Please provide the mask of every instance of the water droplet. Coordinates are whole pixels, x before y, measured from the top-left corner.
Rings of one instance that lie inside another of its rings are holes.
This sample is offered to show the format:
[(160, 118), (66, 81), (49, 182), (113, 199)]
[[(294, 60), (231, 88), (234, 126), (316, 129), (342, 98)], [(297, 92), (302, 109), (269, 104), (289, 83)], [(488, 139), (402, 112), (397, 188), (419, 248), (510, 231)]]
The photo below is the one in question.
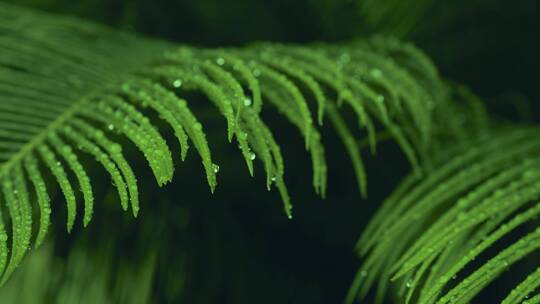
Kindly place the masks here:
[(252, 152), (250, 152), (249, 155), (250, 160), (255, 160), (256, 156), (256, 154)]
[(286, 213), (289, 220), (292, 220), (293, 216), (292, 211), (292, 206), (290, 205), (286, 205), (284, 208)]
[(413, 286), (413, 282), (410, 280), (406, 282), (406, 286), (407, 288), (411, 288)]
[(254, 71), (253, 69), (253, 74), (255, 77), (259, 77), (261, 74), (260, 70), (256, 69)]
[(216, 63), (221, 66), (225, 64), (225, 60), (224, 59), (220, 57), (221, 58), (217, 58), (216, 60)]
[(249, 98), (245, 98), (244, 101), (244, 105), (246, 106), (250, 106), (252, 104), (252, 100)]
[(110, 124), (107, 126), (108, 130), (113, 131), (115, 128), (113, 124)]
[(215, 164), (212, 165), (214, 173), (218, 173), (220, 169), (219, 165)]
[(276, 177), (274, 176), (273, 176), (269, 179), (273, 182), (277, 181), (276, 180)]
[(177, 79), (173, 81), (173, 85), (176, 89), (177, 88), (181, 87), (182, 83), (182, 80), (178, 79)]

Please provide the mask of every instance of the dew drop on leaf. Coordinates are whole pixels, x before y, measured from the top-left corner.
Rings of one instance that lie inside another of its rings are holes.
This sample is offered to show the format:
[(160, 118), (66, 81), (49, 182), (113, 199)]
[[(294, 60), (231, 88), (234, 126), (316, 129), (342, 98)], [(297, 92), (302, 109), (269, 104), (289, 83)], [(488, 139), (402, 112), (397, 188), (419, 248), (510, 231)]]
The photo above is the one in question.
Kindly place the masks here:
[(177, 79), (173, 81), (173, 85), (176, 89), (177, 88), (181, 87), (182, 83), (182, 80), (178, 79)]

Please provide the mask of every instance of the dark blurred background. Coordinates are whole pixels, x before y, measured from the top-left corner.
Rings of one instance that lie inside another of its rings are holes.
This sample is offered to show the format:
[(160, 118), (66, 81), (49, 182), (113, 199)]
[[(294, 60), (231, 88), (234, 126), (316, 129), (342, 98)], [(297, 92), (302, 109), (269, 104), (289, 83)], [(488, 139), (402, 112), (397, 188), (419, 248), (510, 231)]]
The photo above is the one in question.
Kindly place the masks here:
[[(162, 191), (148, 183), (143, 188), (143, 212), (138, 220), (129, 219), (117, 210), (96, 218), (87, 232), (97, 239), (112, 220), (118, 223), (113, 232), (118, 252), (131, 250), (134, 233), (148, 240), (147, 247), (158, 248), (160, 262), (157, 271), (153, 301), (163, 303), (341, 303), (360, 263), (352, 250), (356, 239), (378, 206), (411, 168), (393, 143), (382, 143), (376, 156), (364, 153), (369, 179), (369, 198), (362, 201), (357, 190), (353, 172), (341, 144), (331, 134), (324, 136), (329, 166), (329, 188), (327, 200), (320, 199), (312, 192), (310, 164), (297, 133), (275, 113), (268, 113), (275, 123), (272, 127), (285, 155), (287, 180), (295, 208), (292, 222), (283, 214), (278, 193), (265, 191), (262, 168), (256, 168), (256, 178), (250, 178), (237, 152), (226, 143), (222, 124), (207, 128), (220, 167), (218, 190), (210, 195), (203, 174), (193, 154), (183, 164), (178, 164), (175, 182)], [(540, 64), (540, 3), (536, 0), (457, 0), (453, 1), (343, 0), (179, 0), (90, 1), (52, 0), (9, 1), (45, 10), (84, 17), (122, 29), (187, 44), (203, 46), (237, 46), (262, 40), (296, 43), (319, 41), (347, 41), (379, 33), (397, 36), (415, 43), (432, 58), (444, 77), (468, 86), (485, 101), (487, 108), (497, 119), (505, 121), (538, 121), (540, 110), (538, 85)], [(59, 236), (58, 246), (68, 247), (74, 236)]]

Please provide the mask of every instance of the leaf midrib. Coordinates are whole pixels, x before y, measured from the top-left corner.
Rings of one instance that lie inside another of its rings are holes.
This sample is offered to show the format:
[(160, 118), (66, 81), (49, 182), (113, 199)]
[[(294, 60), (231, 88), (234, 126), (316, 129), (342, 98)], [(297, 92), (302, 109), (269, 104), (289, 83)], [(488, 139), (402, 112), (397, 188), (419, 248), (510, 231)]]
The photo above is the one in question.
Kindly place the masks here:
[[(136, 70), (136, 67), (129, 67), (130, 63), (127, 67), (122, 67), (122, 72), (116, 74), (116, 76), (111, 77), (113, 83), (105, 83), (98, 85), (98, 88), (91, 89), (89, 93), (83, 94), (84, 96), (76, 101), (71, 105), (60, 115), (49, 124), (44, 130), (39, 133), (31, 140), (22, 147), (19, 151), (15, 153), (6, 161), (0, 164), (0, 181), (9, 173), (13, 166), (20, 162), (24, 157), (33, 151), (46, 140), (47, 136), (54, 132), (73, 116), (76, 115), (80, 108), (91, 100), (95, 96), (100, 96), (109, 87), (117, 85), (118, 86)], [(159, 55), (168, 49), (175, 49), (175, 46), (159, 40), (153, 41), (153, 42), (162, 52), (154, 51), (152, 55), (140, 61), (138, 61), (136, 66), (144, 66), (157, 59)], [(149, 45), (145, 43), (141, 43), (140, 47), (148, 47)], [(144, 42), (146, 39), (142, 37), (138, 37), (139, 41)], [(138, 53), (133, 50), (134, 55)]]
[(80, 99), (75, 102), (58, 117), (51, 123), (45, 129), (39, 133), (31, 140), (27, 143), (16, 153), (6, 162), (1, 165), (0, 170), (0, 180), (7, 174), (9, 173), (13, 166), (20, 162), (26, 155), (35, 150), (35, 148), (42, 144), (46, 139), (48, 135), (53, 133), (69, 119), (74, 116), (79, 109), (89, 100), (87, 96), (91, 95), (93, 94), (88, 94), (88, 95)]

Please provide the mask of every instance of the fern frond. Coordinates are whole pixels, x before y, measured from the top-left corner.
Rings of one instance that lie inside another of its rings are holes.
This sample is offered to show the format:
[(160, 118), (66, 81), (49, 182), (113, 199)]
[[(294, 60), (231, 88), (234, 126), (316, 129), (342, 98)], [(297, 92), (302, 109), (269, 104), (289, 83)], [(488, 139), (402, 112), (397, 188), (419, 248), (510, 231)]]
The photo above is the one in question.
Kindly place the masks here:
[[(360, 190), (364, 195), (367, 191), (367, 182), (356, 133), (344, 114), (350, 106), (374, 152), (376, 145), (376, 133), (379, 127), (393, 136), (418, 172), (421, 157), (427, 156), (438, 114), (448, 107), (451, 98), (430, 61), (414, 47), (386, 38), (341, 45), (314, 44), (305, 46), (262, 43), (243, 48), (203, 49), (176, 45), (113, 31), (95, 24), (75, 19), (44, 14), (0, 3), (0, 180), (2, 184), (3, 204), (8, 209), (12, 232), (7, 234), (4, 223), (0, 223), (0, 268), (4, 283), (23, 258), (32, 238), (32, 201), (37, 200), (39, 211), (39, 227), (35, 243), (38, 247), (43, 241), (50, 223), (51, 203), (43, 176), (48, 170), (59, 185), (67, 205), (67, 230), (71, 231), (77, 222), (78, 200), (83, 199), (82, 223), (85, 227), (92, 219), (94, 203), (92, 179), (80, 157), (85, 154), (93, 158), (108, 172), (117, 190), (121, 206), (126, 211), (130, 204), (135, 217), (140, 210), (136, 175), (123, 152), (125, 138), (144, 155), (159, 187), (173, 179), (175, 154), (160, 129), (163, 123), (171, 128), (180, 146), (179, 160), (186, 159), (189, 145), (193, 146), (200, 157), (211, 192), (216, 188), (219, 167), (213, 160), (205, 122), (198, 118), (195, 109), (207, 109), (206, 105), (190, 100), (190, 93), (203, 94), (225, 120), (228, 141), (236, 140), (249, 172), (254, 175), (254, 161), (259, 159), (265, 171), (267, 187), (275, 186), (281, 195), (286, 213), (292, 218), (292, 206), (285, 183), (285, 164), (278, 141), (261, 115), (272, 107), (282, 113), (289, 122), (297, 128), (312, 159), (314, 190), (324, 197), (326, 191), (327, 169), (323, 140), (319, 129), (327, 113), (353, 162)], [(8, 260), (8, 244), (11, 243), (11, 255)], [(32, 184), (32, 194), (28, 191), (27, 184)]]
[[(348, 302), (352, 302), (356, 295), (365, 296), (375, 281), (380, 280), (377, 295), (380, 302), (386, 292), (388, 279), (398, 282), (398, 295), (409, 304), (414, 298), (414, 303), (468, 303), (513, 265), (528, 257), (533, 268), (540, 266), (531, 258), (540, 248), (540, 230), (538, 226), (540, 187), (538, 183), (540, 159), (540, 143), (537, 139), (540, 132), (537, 128), (520, 127), (515, 129), (490, 133), (479, 139), (468, 141), (452, 151), (453, 158), (444, 157), (437, 170), (421, 181), (412, 176), (407, 178), (387, 200), (368, 226), (357, 244), (358, 253), (366, 259), (357, 275), (348, 297)], [(535, 270), (519, 285), (509, 293), (503, 303), (520, 303), (540, 286), (538, 270)], [(499, 252), (492, 253), (495, 244), (505, 244)], [(477, 257), (483, 264), (478, 265)]]

